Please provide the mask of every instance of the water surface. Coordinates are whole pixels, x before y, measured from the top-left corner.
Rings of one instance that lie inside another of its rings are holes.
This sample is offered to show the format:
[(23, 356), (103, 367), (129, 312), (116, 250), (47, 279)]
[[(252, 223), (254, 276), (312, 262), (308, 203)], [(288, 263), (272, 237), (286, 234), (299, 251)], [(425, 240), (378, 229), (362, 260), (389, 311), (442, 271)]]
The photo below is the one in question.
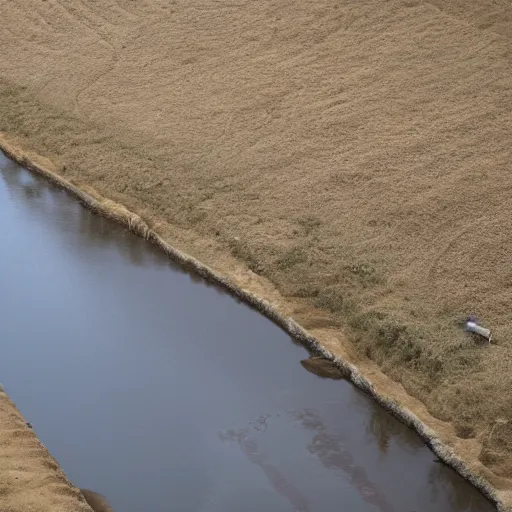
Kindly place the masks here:
[(104, 493), (118, 512), (261, 512), (319, 511), (384, 512), (486, 512), (494, 509), (483, 497), (452, 470), (437, 462), (420, 438), (347, 382), (324, 380), (306, 372), (298, 362), (308, 354), (267, 319), (215, 288), (181, 271), (155, 248), (114, 223), (91, 214), (65, 192), (0, 156), (0, 329), (2, 344), (0, 375), (5, 388), (74, 484)]

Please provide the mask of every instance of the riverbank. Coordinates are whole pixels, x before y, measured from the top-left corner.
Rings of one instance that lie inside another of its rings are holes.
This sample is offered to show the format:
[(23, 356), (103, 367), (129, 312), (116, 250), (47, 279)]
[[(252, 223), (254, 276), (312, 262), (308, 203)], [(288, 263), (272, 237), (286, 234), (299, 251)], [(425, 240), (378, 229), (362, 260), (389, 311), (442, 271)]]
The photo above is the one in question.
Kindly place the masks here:
[[(439, 458), (475, 486), (502, 511), (510, 510), (508, 486), (509, 482), (505, 479), (497, 478), (481, 464), (468, 457), (470, 449), (474, 453), (481, 447), (466, 439), (463, 445), (458, 441), (451, 425), (438, 421), (428, 413), (423, 404), (409, 396), (369, 361), (358, 368), (352, 364), (350, 354), (339, 346), (339, 340), (336, 334), (323, 329), (314, 329), (316, 338), (306, 331), (288, 315), (290, 305), (285, 303), (278, 310), (275, 306), (281, 298), (278, 292), (266, 283), (255, 283), (242, 266), (238, 269), (236, 280), (229, 279), (170, 245), (154, 231), (137, 215), (122, 206), (99, 196), (94, 197), (68, 182), (55, 172), (55, 166), (46, 158), (26, 152), (9, 142), (4, 135), (0, 133), (0, 148), (11, 159), (39, 174), (71, 193), (85, 206), (96, 213), (117, 221), (164, 251), (171, 259), (192, 272), (200, 275), (206, 280), (226, 289), (233, 295), (259, 311), (274, 322), (313, 353), (335, 362), (343, 375), (401, 421), (415, 430)], [(255, 294), (255, 290), (273, 298), (272, 303)], [(48, 504), (42, 499), (43, 508)]]
[[(439, 464), (421, 438), (349, 382), (315, 377), (300, 363), (308, 352), (271, 321), (225, 291), (172, 263), (163, 251), (110, 220), (85, 209), (72, 195), (0, 154), (0, 216), (10, 227), (3, 236), (5, 250), (0, 252), (0, 280), (9, 294), (0, 297), (5, 332), (0, 373), (16, 403), (72, 482), (103, 492), (116, 511), (135, 512), (151, 508), (152, 512), (168, 512), (169, 503), (179, 503), (182, 512), (207, 509), (216, 512), (245, 509), (279, 512), (328, 510), (341, 504), (354, 512), (412, 510), (419, 512), (491, 512), (496, 509), (469, 483), (444, 464)], [(393, 477), (397, 467), (407, 468), (406, 483)], [(46, 322), (60, 311), (59, 322)]]
[(3, 390), (0, 390), (0, 449), (2, 460), (2, 465), (0, 469), (0, 511), (5, 512), (18, 512), (30, 510), (36, 512), (92, 512), (85, 502), (79, 490), (70, 483), (55, 460), (41, 443), (34, 432), (27, 423)]
[[(474, 474), (486, 478), (510, 504), (511, 451), (510, 440), (510, 325), (507, 254), (510, 112), (510, 31), (505, 4), (464, 6), (411, 2), (341, 4), (328, 2), (297, 10), (297, 4), (216, 6), (214, 14), (203, 2), (170, 6), (165, 2), (109, 2), (99, 10), (76, 3), (46, 2), (44, 6), (28, 1), (6, 10), (8, 27), (25, 23), (22, 12), (32, 13), (25, 33), (3, 32), (4, 53), (0, 60), (0, 127), (18, 147), (49, 158), (54, 172), (101, 202), (103, 195), (137, 213), (158, 236), (274, 305), (283, 317), (292, 316), (329, 350), (354, 363), (382, 395), (391, 397), (413, 412), (467, 463)], [(494, 330), (496, 346), (475, 346), (460, 329), (459, 319), (474, 311)]]

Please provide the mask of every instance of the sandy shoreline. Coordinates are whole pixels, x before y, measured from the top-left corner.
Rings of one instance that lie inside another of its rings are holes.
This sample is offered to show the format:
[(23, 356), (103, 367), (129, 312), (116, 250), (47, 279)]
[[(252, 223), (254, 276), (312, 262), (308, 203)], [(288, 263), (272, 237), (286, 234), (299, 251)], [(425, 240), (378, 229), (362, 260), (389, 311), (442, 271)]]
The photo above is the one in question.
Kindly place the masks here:
[(2, 461), (0, 469), (0, 483), (2, 490), (0, 494), (0, 511), (5, 512), (24, 512), (29, 510), (35, 512), (91, 512), (90, 508), (85, 502), (79, 490), (70, 483), (56, 461), (38, 439), (36, 434), (27, 424), (25, 420), (3, 390), (0, 390), (0, 450)]
[[(234, 279), (227, 278), (190, 256), (170, 245), (154, 231), (137, 215), (122, 206), (99, 196), (94, 197), (68, 182), (57, 173), (55, 167), (48, 159), (27, 152), (8, 141), (4, 134), (0, 133), (0, 149), (10, 158), (27, 168), (43, 176), (72, 194), (86, 207), (98, 214), (112, 219), (126, 226), (133, 232), (159, 247), (175, 262), (200, 275), (206, 280), (227, 289), (231, 294), (253, 307), (282, 328), (295, 339), (315, 353), (335, 362), (351, 382), (370, 396), (401, 421), (415, 430), (438, 457), (476, 487), (503, 512), (512, 511), (512, 494), (509, 489), (510, 482), (493, 474), (478, 461), (467, 456), (471, 449), (474, 454), (477, 447), (468, 439), (462, 447), (452, 427), (432, 417), (421, 403), (410, 396), (372, 364), (366, 364), (363, 370), (354, 365), (346, 351), (341, 351), (337, 338), (332, 352), (326, 347), (333, 347), (332, 333), (314, 329), (314, 335), (306, 331), (286, 313), (290, 310), (277, 291), (271, 290), (263, 283), (256, 283), (249, 273), (241, 269)], [(271, 294), (275, 302), (271, 302), (261, 297), (260, 293)], [(275, 308), (276, 303), (281, 303), (281, 307)]]
[[(392, 398), (416, 415), (479, 476), (491, 483), (504, 503), (512, 504), (512, 278), (508, 256), (512, 251), (511, 179), (512, 93), (512, 10), (508, 0), (427, 2), (422, 0), (285, 2), (227, 2), (147, 0), (107, 0), (101, 3), (22, 0), (3, 3), (4, 28), (0, 33), (0, 132), (5, 134), (2, 145), (24, 161), (47, 169), (82, 201), (94, 198), (93, 208), (128, 223), (140, 235), (169, 242), (171, 246), (201, 262), (239, 287), (267, 300), (283, 318), (292, 317), (329, 351), (356, 365), (380, 395)], [(473, 312), (493, 331), (493, 345), (479, 346), (462, 331), (460, 321)]]

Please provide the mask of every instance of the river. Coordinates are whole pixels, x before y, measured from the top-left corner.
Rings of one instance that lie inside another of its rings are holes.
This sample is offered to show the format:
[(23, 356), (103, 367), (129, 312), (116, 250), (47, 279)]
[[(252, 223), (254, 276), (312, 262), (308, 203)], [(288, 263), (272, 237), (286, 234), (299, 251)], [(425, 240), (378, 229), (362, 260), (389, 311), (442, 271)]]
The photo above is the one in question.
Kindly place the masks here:
[(306, 372), (298, 362), (309, 355), (274, 324), (227, 294), (173, 265), (160, 251), (115, 223), (92, 214), (65, 192), (0, 155), (0, 221), (2, 237), (0, 256), (0, 310), (2, 350), (0, 380), (13, 400), (74, 484), (101, 492), (108, 497), (116, 512), (261, 512), (321, 511), (380, 512), (487, 512), (495, 508), (451, 469), (438, 462), (420, 438), (346, 381), (325, 380)]

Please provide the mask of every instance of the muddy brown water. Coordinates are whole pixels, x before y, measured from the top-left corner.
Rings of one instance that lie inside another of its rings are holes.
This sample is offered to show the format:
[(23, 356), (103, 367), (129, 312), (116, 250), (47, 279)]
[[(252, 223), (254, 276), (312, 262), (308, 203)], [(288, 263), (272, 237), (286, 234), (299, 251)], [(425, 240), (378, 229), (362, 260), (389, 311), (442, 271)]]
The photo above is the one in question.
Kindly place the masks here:
[(325, 380), (306, 372), (299, 363), (308, 353), (268, 320), (226, 294), (177, 268), (160, 252), (120, 226), (90, 213), (67, 193), (0, 156), (0, 337), (2, 341), (0, 381), (75, 485), (96, 490), (107, 496), (116, 512), (170, 512), (348, 511), (355, 512), (491, 511), (495, 508), (451, 469), (438, 462), (420, 438), (346, 381)]

